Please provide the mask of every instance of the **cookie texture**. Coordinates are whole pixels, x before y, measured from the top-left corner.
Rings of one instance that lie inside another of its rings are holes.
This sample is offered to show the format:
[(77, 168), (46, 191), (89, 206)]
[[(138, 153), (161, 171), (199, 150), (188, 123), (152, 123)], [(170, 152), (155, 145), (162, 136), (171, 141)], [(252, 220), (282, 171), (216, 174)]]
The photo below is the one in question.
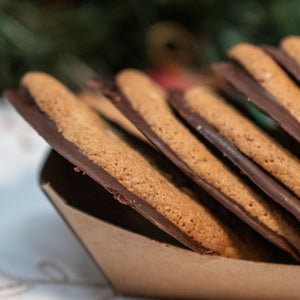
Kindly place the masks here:
[(144, 200), (188, 235), (205, 247), (213, 250), (226, 257), (245, 258), (250, 258), (259, 254), (250, 253), (245, 244), (219, 220), (214, 217), (206, 208), (202, 206), (192, 197), (178, 189), (136, 151), (123, 142), (99, 116), (89, 108), (87, 104), (81, 101), (55, 79), (43, 73), (31, 72), (24, 76), (21, 83), (29, 92), (36, 102), (41, 111), (51, 120), (55, 123), (58, 129), (65, 138), (76, 145), (83, 153), (121, 183), (125, 188)]
[(238, 44), (230, 49), (228, 53), (229, 58), (233, 59), (239, 62), (267, 92), (271, 94), (284, 107), (300, 122), (300, 89), (275, 61), (259, 47), (248, 44)]
[(291, 57), (293, 58), (296, 63), (300, 66), (300, 37), (298, 36), (289, 36), (280, 41), (280, 45), (283, 50)]
[(219, 160), (215, 158), (201, 142), (176, 118), (167, 103), (165, 92), (145, 74), (137, 70), (129, 69), (120, 72), (116, 78), (118, 85), (138, 113), (144, 118), (151, 128), (177, 155), (184, 162), (202, 178), (217, 188), (245, 209), (245, 211), (256, 218), (266, 226), (281, 236), (283, 236), (300, 251), (300, 240), (298, 226), (297, 222), (271, 202), (261, 197), (241, 181), (241, 179), (224, 166)]
[(141, 139), (146, 141), (145, 137), (141, 133), (123, 114), (119, 112), (111, 102), (105, 97), (99, 93), (97, 95), (86, 90), (80, 92), (77, 96), (83, 101), (90, 105), (95, 111), (99, 112), (102, 116), (118, 125), (122, 128)]
[(284, 184), (300, 198), (300, 161), (294, 156), (280, 145), (276, 141), (266, 134), (257, 126), (245, 117), (233, 107), (227, 103), (215, 92), (209, 88), (201, 87), (196, 87), (189, 90), (185, 93), (185, 98), (194, 111), (203, 117), (219, 131), (225, 137), (239, 148), (239, 150), (245, 154)]

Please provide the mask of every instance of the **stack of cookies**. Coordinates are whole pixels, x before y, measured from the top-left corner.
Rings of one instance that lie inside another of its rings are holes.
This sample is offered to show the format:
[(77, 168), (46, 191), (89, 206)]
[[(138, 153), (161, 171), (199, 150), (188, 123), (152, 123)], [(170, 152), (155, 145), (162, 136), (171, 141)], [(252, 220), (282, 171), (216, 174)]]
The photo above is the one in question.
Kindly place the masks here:
[[(295, 262), (300, 262), (300, 162), (297, 155), (282, 145), (280, 140), (264, 131), (233, 105), (227, 93), (233, 88), (245, 96), (273, 119), (296, 143), (300, 142), (300, 91), (297, 81), (300, 77), (300, 38), (290, 37), (282, 41), (280, 49), (265, 46), (258, 47), (247, 44), (238, 45), (229, 50), (230, 62), (212, 65), (217, 76), (226, 81), (231, 88), (226, 90), (226, 94), (217, 92), (208, 87), (198, 86), (185, 91), (174, 90), (166, 91), (143, 72), (132, 69), (122, 70), (111, 82), (90, 81), (89, 88), (76, 95), (51, 76), (41, 72), (30, 72), (24, 75), (18, 90), (5, 92), (5, 96), (23, 116), (48, 142), (57, 152), (105, 188), (120, 202), (133, 208), (154, 224), (194, 251), (204, 254), (259, 261), (281, 261), (286, 254)], [(140, 141), (135, 143), (128, 139), (128, 134), (136, 137)]]

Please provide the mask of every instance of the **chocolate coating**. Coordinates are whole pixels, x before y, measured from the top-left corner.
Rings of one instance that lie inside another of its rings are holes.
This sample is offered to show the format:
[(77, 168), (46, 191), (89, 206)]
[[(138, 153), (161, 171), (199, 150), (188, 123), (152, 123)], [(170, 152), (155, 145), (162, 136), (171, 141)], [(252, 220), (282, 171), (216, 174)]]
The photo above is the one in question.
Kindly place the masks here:
[(172, 236), (186, 246), (195, 251), (204, 254), (219, 254), (206, 248), (193, 240), (183, 232), (175, 225), (159, 213), (148, 203), (126, 189), (122, 184), (109, 174), (100, 166), (95, 163), (82, 153), (78, 147), (64, 138), (62, 134), (58, 130), (55, 124), (41, 112), (35, 103), (33, 98), (29, 95), (27, 91), (7, 91), (4, 95), (24, 118), (50, 145), (54, 149), (62, 156), (74, 165), (79, 167), (85, 173), (94, 180), (101, 185), (117, 199), (121, 203), (130, 206), (158, 227)]
[(257, 83), (249, 73), (241, 66), (234, 62), (229, 63), (216, 63), (211, 65), (212, 69), (218, 77), (222, 78), (232, 86), (240, 93), (247, 97), (248, 100), (253, 103), (268, 115), (272, 118), (290, 135), (300, 143), (300, 124), (294, 116), (269, 93)]
[(296, 249), (283, 237), (279, 235), (261, 222), (255, 217), (251, 215), (240, 205), (209, 183), (203, 179), (183, 161), (176, 154), (151, 128), (144, 118), (136, 111), (128, 98), (124, 94), (115, 82), (105, 83), (98, 86), (99, 91), (114, 103), (117, 108), (149, 139), (149, 141), (163, 153), (189, 177), (200, 186), (226, 208), (247, 224), (257, 232), (274, 244), (291, 255), (296, 260), (300, 263), (300, 255)]

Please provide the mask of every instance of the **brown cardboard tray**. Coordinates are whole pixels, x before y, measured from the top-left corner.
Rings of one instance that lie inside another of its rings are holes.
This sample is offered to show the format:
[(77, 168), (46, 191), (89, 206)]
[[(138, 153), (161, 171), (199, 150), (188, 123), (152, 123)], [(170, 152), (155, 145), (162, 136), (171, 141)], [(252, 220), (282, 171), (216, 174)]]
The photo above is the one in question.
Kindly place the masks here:
[(98, 266), (104, 273), (114, 289), (120, 294), (163, 298), (206, 299), (300, 299), (300, 266), (275, 264), (259, 263), (198, 254), (181, 246), (177, 241), (163, 232), (130, 208), (113, 199), (110, 194), (86, 175), (74, 172), (74, 166), (52, 150), (44, 165), (41, 175), (41, 187), (50, 200)]

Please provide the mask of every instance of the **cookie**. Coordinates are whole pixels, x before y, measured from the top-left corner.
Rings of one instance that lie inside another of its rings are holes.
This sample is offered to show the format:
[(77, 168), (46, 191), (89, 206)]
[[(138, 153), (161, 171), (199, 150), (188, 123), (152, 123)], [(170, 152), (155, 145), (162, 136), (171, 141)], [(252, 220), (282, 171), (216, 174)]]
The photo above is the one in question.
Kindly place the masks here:
[(289, 36), (280, 41), (280, 45), (282, 50), (286, 53), (295, 61), (298, 66), (300, 66), (300, 37), (298, 36)]
[[(103, 120), (85, 103), (81, 101), (59, 82), (50, 76), (40, 72), (29, 72), (22, 79), (21, 84), (26, 92), (14, 91), (7, 92), (5, 96), (23, 116), (48, 142), (55, 150), (77, 167), (105, 188), (120, 202), (133, 208), (157, 226), (190, 248), (198, 252), (206, 254), (217, 254), (228, 257), (251, 259), (260, 259), (267, 256), (268, 250), (264, 248), (248, 245), (256, 241), (244, 241), (243, 236), (239, 236), (201, 204), (201, 200), (178, 188), (156, 168), (151, 164), (136, 150), (131, 147)], [(290, 250), (293, 254), (294, 258), (299, 259), (297, 252), (291, 245)], [(283, 238), (283, 245), (287, 244)]]
[(290, 36), (283, 39), (280, 44), (281, 46), (280, 48), (269, 46), (263, 46), (264, 51), (266, 51), (275, 60), (300, 84), (300, 37), (296, 36)]
[[(268, 103), (265, 107), (261, 108), (278, 122), (289, 133), (299, 141), (299, 132), (297, 132), (300, 127), (300, 103), (298, 99), (300, 96), (300, 89), (295, 83), (284, 71), (262, 48), (248, 44), (238, 44), (230, 49), (228, 53), (228, 57), (238, 62), (265, 92), (261, 94), (264, 95)], [(248, 94), (249, 98), (256, 104), (260, 102), (254, 99), (253, 95)], [(293, 125), (291, 130), (287, 130), (289, 127), (289, 123)], [(275, 114), (272, 110), (278, 110)], [(290, 122), (288, 123), (286, 119), (290, 119)]]
[[(184, 93), (177, 91), (170, 91), (169, 102), (178, 113), (199, 133), (203, 136), (233, 162), (237, 166), (258, 186), (271, 198), (285, 208), (300, 221), (300, 200), (291, 193), (276, 181), (273, 177), (284, 184), (299, 197), (300, 195), (300, 161), (267, 135), (258, 127), (246, 118), (238, 111), (227, 103), (215, 92), (207, 87), (196, 87), (190, 89)], [(264, 168), (267, 173), (257, 166), (257, 164)]]
[(299, 254), (300, 245), (299, 233), (297, 229), (299, 224), (288, 214), (268, 199), (264, 199), (251, 189), (236, 175), (227, 168), (176, 118), (166, 101), (167, 96), (164, 90), (153, 81), (145, 74), (137, 70), (129, 69), (117, 74), (115, 83), (111, 87), (103, 86), (102, 93), (111, 100), (122, 113), (159, 149), (188, 176), (198, 184), (224, 206), (269, 240), (283, 249), (288, 245), (294, 247)]
[(295, 117), (299, 123), (300, 117), (300, 103), (298, 100), (300, 96), (300, 89), (288, 76), (272, 58), (264, 52), (262, 48), (247, 44), (240, 44), (230, 49), (228, 53), (229, 58), (231, 58), (239, 62), (267, 92), (274, 96), (277, 101)]
[(296, 118), (280, 103), (276, 99), (276, 98), (265, 90), (245, 69), (235, 62), (215, 63), (211, 65), (211, 67), (215, 74), (226, 82), (238, 92), (246, 97), (248, 101), (252, 102), (254, 104), (270, 117), (275, 120), (277, 124), (299, 143), (300, 141), (300, 124)]
[(100, 113), (104, 118), (116, 124), (127, 131), (139, 138), (146, 141), (145, 137), (136, 128), (123, 114), (122, 115), (109, 100), (99, 93), (97, 94), (90, 92), (87, 90), (83, 90), (76, 96), (89, 105), (96, 111)]

